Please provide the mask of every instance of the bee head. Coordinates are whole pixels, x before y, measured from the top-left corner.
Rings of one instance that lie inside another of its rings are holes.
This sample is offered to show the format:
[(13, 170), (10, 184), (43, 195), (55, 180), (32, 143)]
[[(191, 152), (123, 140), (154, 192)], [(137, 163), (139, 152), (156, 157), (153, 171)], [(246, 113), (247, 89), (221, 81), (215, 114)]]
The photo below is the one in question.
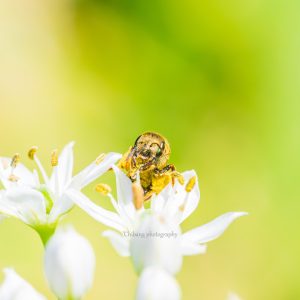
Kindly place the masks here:
[(134, 149), (135, 147), (135, 156), (141, 165), (145, 164), (149, 164), (151, 162), (157, 166), (155, 167), (161, 168), (165, 166), (169, 158), (170, 154), (170, 149), (168, 141), (162, 136), (156, 133), (150, 132), (146, 132), (138, 137), (135, 142)]

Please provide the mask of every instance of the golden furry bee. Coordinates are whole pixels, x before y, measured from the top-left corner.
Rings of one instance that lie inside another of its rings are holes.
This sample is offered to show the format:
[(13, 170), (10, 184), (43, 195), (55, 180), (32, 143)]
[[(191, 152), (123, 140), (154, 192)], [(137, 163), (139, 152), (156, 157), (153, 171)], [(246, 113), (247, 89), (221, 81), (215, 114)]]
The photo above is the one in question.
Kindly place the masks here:
[(132, 182), (136, 181), (139, 172), (140, 182), (144, 192), (144, 200), (149, 199), (152, 195), (154, 193), (158, 194), (167, 184), (171, 182), (174, 184), (176, 177), (182, 185), (184, 180), (182, 176), (175, 168), (173, 164), (167, 164), (171, 153), (170, 146), (167, 140), (160, 134), (152, 132), (146, 132), (138, 137), (135, 142), (123, 156), (119, 162), (119, 166), (126, 174), (130, 178)]

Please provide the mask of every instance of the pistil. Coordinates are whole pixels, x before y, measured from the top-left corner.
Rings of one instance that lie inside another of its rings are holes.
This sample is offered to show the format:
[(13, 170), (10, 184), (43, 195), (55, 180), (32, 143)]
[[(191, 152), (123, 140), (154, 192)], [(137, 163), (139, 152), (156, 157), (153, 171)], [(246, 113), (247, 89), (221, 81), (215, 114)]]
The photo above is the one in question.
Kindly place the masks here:
[(54, 149), (51, 154), (51, 165), (54, 169), (54, 173), (55, 185), (55, 193), (58, 194), (59, 194), (60, 189), (59, 185), (59, 181), (57, 169), (58, 163), (58, 150), (56, 149)]

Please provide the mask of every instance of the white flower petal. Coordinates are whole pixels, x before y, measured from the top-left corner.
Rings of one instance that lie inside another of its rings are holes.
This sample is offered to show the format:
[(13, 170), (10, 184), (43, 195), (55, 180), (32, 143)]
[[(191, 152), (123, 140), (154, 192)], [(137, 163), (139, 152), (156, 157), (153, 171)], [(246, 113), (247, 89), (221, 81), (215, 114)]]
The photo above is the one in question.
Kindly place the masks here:
[(71, 189), (66, 192), (66, 196), (68, 196), (70, 200), (71, 200), (92, 217), (99, 222), (115, 229), (122, 232), (126, 227), (123, 222), (119, 215), (94, 204), (93, 202), (89, 200), (90, 199), (80, 192), (76, 190)]
[(74, 177), (71, 183), (72, 188), (80, 190), (99, 177), (111, 168), (122, 156), (121, 154), (112, 152), (105, 155), (104, 159), (101, 163), (97, 164), (94, 162), (87, 167), (79, 173)]
[(129, 222), (129, 223), (133, 224), (135, 221), (136, 214), (136, 210), (134, 206), (133, 201), (132, 183), (130, 179), (117, 167), (116, 166), (112, 166), (116, 176), (117, 196), (119, 206), (123, 215), (123, 218), (127, 218)]
[[(192, 177), (196, 177), (197, 179), (194, 188), (188, 193), (187, 198), (187, 200), (184, 209), (181, 219), (181, 223), (182, 222), (188, 217), (192, 214), (197, 207), (199, 203), (200, 199), (200, 192), (197, 175), (195, 171), (193, 170), (189, 171), (187, 171), (183, 173), (182, 174), (185, 180), (185, 185)], [(183, 191), (186, 193), (187, 193), (185, 190)]]
[(182, 255), (187, 256), (188, 256), (207, 253), (206, 252), (206, 245), (197, 244), (183, 238), (181, 238), (181, 251)]
[(182, 238), (195, 243), (205, 243), (215, 239), (222, 235), (223, 233), (232, 222), (236, 219), (242, 216), (247, 215), (247, 213), (243, 212), (229, 212), (218, 217), (212, 221), (206, 224), (189, 231), (182, 235)]
[[(12, 158), (2, 157), (0, 159), (0, 179), (2, 183), (5, 188), (13, 187), (17, 185), (33, 187), (36, 187), (36, 178), (35, 174), (28, 169), (21, 163), (17, 164), (17, 166), (12, 170), (11, 165), (10, 167), (11, 159)], [(18, 178), (17, 184), (16, 182), (14, 182), (10, 181), (9, 178), (12, 173)]]
[(141, 275), (138, 282), (138, 286), (136, 296), (136, 300), (181, 300), (181, 293), (180, 288), (176, 280), (172, 276), (162, 269), (155, 267), (150, 267), (145, 269)]
[(151, 200), (151, 209), (155, 212), (159, 214), (162, 214), (164, 210), (166, 205), (172, 197), (174, 194), (174, 192), (172, 190), (173, 188), (171, 183), (170, 183), (157, 195), (153, 195), (152, 199)]
[[(50, 185), (53, 192), (58, 191), (59, 195), (70, 182), (72, 177), (73, 167), (73, 150), (74, 142), (71, 142), (65, 146), (62, 151), (58, 159), (58, 165), (53, 168), (53, 172), (51, 177), (50, 180)], [(57, 177), (57, 182), (56, 179), (56, 175)], [(58, 184), (58, 187), (55, 186)]]
[(95, 265), (95, 256), (92, 248), (89, 242), (82, 236), (76, 233), (73, 229), (69, 228), (64, 230), (60, 229), (47, 243), (45, 251), (45, 271), (47, 279), (51, 288), (58, 298), (63, 300), (72, 299), (81, 299), (91, 287), (93, 282)]
[(154, 215), (145, 214), (139, 227), (134, 231), (134, 235), (130, 241), (130, 251), (132, 259), (136, 272), (139, 273), (144, 269), (151, 266), (158, 266), (173, 274), (177, 273), (180, 269), (182, 264), (182, 257), (180, 243), (180, 231), (178, 227), (167, 223), (165, 221)]
[(130, 256), (129, 245), (129, 240), (125, 237), (114, 231), (110, 230), (107, 230), (102, 233), (102, 236), (108, 238), (112, 245), (116, 251), (120, 256), (126, 257)]
[(1, 220), (6, 217), (14, 217), (26, 223), (27, 223), (27, 220), (18, 212), (17, 208), (6, 201), (2, 198), (1, 200), (0, 198), (0, 208)]
[(187, 184), (192, 177), (197, 177), (196, 172), (193, 170), (182, 173), (185, 182), (183, 186), (177, 181), (175, 181), (175, 185), (169, 184), (157, 195), (152, 196), (151, 205), (152, 210), (164, 216), (165, 218), (172, 219), (179, 224), (185, 220), (189, 216), (190, 216), (197, 207), (200, 199), (200, 192), (197, 179), (193, 189), (189, 193), (185, 189)]
[(3, 300), (46, 300), (46, 298), (40, 294), (27, 282), (23, 279), (12, 269), (4, 269), (5, 276), (5, 280), (4, 281), (0, 287), (0, 299)]
[(39, 192), (35, 190), (25, 187), (19, 187), (15, 188), (12, 188), (6, 191), (1, 202), (2, 208), (6, 204), (6, 208), (11, 210), (16, 217), (23, 216), (22, 221), (30, 225), (37, 225), (41, 223), (45, 223), (47, 219), (46, 216), (46, 208), (44, 196)]
[(57, 220), (63, 215), (70, 211), (73, 207), (74, 206), (74, 202), (65, 194), (64, 194), (56, 200), (54, 203), (49, 216), (49, 221), (50, 223), (54, 223)]

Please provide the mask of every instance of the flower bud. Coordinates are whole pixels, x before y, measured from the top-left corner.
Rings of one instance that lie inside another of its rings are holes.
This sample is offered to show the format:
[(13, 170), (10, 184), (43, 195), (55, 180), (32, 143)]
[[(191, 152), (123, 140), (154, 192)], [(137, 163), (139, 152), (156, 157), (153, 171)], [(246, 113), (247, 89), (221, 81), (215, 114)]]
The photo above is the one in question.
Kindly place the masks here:
[(181, 297), (181, 292), (178, 284), (172, 275), (162, 269), (155, 267), (149, 267), (144, 270), (140, 277), (138, 282), (138, 286), (136, 296), (136, 300), (179, 300)]
[(72, 228), (65, 229), (60, 229), (49, 241), (46, 245), (44, 262), (45, 266), (45, 271), (47, 279), (51, 288), (58, 298), (62, 300), (71, 299), (81, 299), (92, 285), (93, 281), (95, 265), (95, 256), (92, 248), (89, 242), (84, 237), (80, 235)]

